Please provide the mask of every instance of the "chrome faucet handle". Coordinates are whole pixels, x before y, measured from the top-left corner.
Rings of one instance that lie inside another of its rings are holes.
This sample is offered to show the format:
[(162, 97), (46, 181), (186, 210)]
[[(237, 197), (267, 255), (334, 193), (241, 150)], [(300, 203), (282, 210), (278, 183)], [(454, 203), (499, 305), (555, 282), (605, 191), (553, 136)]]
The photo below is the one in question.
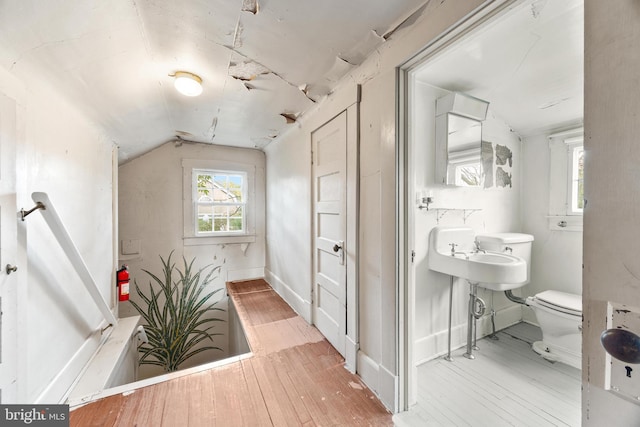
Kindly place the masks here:
[(451, 246), (451, 254), (454, 255), (456, 251), (455, 252), (455, 247), (459, 246), (457, 245), (459, 244), (451, 243), (448, 245)]

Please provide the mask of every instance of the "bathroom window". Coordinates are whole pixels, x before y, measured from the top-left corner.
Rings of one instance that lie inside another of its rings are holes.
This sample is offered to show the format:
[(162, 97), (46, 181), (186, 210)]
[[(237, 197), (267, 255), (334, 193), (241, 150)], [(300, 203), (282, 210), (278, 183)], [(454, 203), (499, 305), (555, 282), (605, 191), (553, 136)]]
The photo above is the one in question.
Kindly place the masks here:
[(567, 144), (568, 153), (567, 157), (568, 161), (568, 187), (567, 192), (568, 198), (567, 203), (568, 213), (578, 215), (583, 213), (584, 203), (584, 150), (582, 137), (566, 139), (564, 144)]
[(581, 128), (549, 135), (549, 159), (550, 163), (549, 174), (549, 226), (551, 230), (566, 231), (581, 231), (583, 226), (582, 218), (584, 206), (584, 162), (583, 131)]
[(255, 169), (252, 165), (212, 160), (185, 160), (183, 162), (184, 226), (184, 237), (185, 245), (195, 245), (237, 243), (250, 243), (255, 241), (254, 221), (254, 181)]

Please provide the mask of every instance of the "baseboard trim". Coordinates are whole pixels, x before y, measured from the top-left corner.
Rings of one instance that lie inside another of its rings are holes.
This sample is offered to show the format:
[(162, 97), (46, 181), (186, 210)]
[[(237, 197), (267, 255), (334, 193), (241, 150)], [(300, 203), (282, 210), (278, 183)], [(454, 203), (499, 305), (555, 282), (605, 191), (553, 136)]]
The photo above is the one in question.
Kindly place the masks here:
[(279, 295), (290, 305), (292, 309), (310, 324), (312, 324), (312, 306), (310, 301), (306, 301), (301, 297), (289, 286), (275, 274), (268, 269), (265, 268), (265, 273), (264, 278)]
[(345, 336), (345, 366), (348, 371), (355, 374), (357, 371), (357, 355), (359, 347), (358, 343), (354, 342), (349, 336)]
[(375, 393), (388, 410), (393, 412), (397, 412), (397, 401), (399, 378), (384, 367), (376, 362), (363, 352), (358, 350), (357, 357), (357, 365), (358, 373), (363, 382)]
[(265, 276), (265, 267), (259, 267), (255, 268), (244, 269), (232, 270), (227, 270), (227, 281), (234, 281), (247, 280), (261, 278)]
[(391, 412), (396, 413), (399, 409), (399, 395), (398, 391), (399, 383), (399, 377), (391, 372), (385, 367), (381, 365), (379, 370), (380, 376), (380, 384), (379, 397), (382, 402)]
[[(414, 343), (414, 363), (416, 366), (424, 363), (446, 354), (448, 345), (448, 330), (443, 330), (432, 335), (417, 339)], [(521, 305), (514, 305), (498, 311), (495, 318), (496, 330), (501, 330), (522, 321), (523, 317)], [(452, 351), (466, 345), (467, 333), (467, 323), (456, 325), (452, 328)], [(477, 335), (478, 339), (488, 335), (492, 332), (491, 318), (488, 314), (478, 320), (477, 326), (478, 330)]]
[(49, 381), (47, 387), (32, 401), (36, 404), (57, 402), (62, 404), (66, 399), (74, 384), (96, 352), (111, 334), (113, 328), (109, 328), (106, 334), (102, 335), (100, 329), (94, 332), (81, 346), (59, 373)]

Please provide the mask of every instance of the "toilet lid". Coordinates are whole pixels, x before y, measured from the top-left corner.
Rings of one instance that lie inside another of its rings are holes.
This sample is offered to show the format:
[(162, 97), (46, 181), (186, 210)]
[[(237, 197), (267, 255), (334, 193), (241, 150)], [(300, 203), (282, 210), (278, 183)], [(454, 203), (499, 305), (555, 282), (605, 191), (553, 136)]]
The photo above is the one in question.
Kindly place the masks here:
[(551, 290), (547, 290), (537, 294), (535, 296), (538, 301), (552, 308), (554, 306), (560, 309), (565, 309), (561, 311), (570, 311), (579, 314), (582, 312), (582, 299), (580, 295)]

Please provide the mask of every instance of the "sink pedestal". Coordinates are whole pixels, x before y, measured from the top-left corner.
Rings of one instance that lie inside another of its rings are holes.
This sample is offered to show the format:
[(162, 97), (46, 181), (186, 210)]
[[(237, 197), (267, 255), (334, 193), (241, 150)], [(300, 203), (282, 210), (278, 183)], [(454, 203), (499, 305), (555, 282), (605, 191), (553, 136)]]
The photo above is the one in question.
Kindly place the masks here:
[(476, 344), (477, 330), (476, 332), (477, 324), (477, 319), (481, 318), (485, 311), (486, 306), (483, 300), (477, 296), (478, 283), (469, 281), (470, 291), (469, 295), (468, 316), (467, 344), (464, 356), (469, 359), (474, 359), (473, 350), (478, 350)]

